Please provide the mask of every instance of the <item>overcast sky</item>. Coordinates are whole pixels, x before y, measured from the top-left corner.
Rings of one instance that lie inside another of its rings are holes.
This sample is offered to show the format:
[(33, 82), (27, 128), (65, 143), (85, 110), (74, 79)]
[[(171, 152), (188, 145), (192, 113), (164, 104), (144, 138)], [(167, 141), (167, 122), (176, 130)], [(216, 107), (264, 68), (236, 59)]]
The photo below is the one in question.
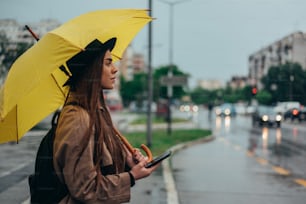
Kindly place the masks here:
[[(247, 60), (249, 55), (295, 31), (306, 31), (306, 0), (300, 0), (179, 0), (162, 0), (170, 2), (183, 1), (174, 6), (173, 62), (181, 69), (191, 75), (190, 85), (194, 86), (199, 79), (216, 79), (225, 82), (235, 75), (248, 75)], [(99, 9), (122, 8), (148, 8), (148, 0), (1, 0), (0, 7), (0, 19), (13, 18), (22, 23), (38, 22), (42, 19), (51, 18), (64, 22), (86, 12)], [(153, 0), (153, 15), (156, 19), (153, 23), (153, 67), (169, 64), (169, 5), (159, 0)], [(147, 56), (147, 27), (133, 40), (133, 48)]]

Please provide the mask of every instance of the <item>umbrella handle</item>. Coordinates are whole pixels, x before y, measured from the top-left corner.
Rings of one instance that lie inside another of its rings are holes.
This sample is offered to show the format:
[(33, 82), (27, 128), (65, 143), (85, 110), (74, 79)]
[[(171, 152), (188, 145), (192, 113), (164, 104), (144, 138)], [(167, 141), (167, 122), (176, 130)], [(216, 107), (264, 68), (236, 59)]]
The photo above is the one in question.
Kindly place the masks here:
[[(119, 136), (120, 140), (121, 140), (128, 150), (132, 155), (137, 151), (128, 141), (115, 127), (114, 129), (115, 133)], [(144, 144), (141, 144), (141, 149), (143, 149), (143, 150), (146, 154), (148, 158), (148, 162), (152, 161), (153, 157), (153, 156), (150, 149)]]
[(153, 160), (153, 156), (150, 149), (144, 144), (141, 144), (141, 148), (143, 149), (146, 154), (148, 158), (148, 162), (151, 162)]

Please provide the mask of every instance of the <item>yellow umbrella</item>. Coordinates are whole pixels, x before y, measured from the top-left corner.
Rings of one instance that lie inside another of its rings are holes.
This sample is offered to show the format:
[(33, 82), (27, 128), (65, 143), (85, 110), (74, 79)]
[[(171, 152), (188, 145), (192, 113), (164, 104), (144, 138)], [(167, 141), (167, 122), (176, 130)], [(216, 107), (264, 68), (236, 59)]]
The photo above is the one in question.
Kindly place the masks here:
[(11, 141), (17, 141), (30, 129), (47, 116), (63, 105), (68, 90), (62, 86), (67, 81), (67, 75), (58, 68), (62, 65), (66, 66), (66, 61), (81, 51), (91, 42), (95, 39), (104, 42), (113, 37), (117, 37), (117, 41), (112, 53), (115, 60), (119, 60), (124, 51), (135, 36), (152, 18), (147, 15), (147, 10), (133, 9), (116, 9), (112, 10), (101, 10), (81, 15), (71, 20), (42, 37), (39, 41), (15, 61), (10, 70), (4, 84), (0, 90), (0, 143)]

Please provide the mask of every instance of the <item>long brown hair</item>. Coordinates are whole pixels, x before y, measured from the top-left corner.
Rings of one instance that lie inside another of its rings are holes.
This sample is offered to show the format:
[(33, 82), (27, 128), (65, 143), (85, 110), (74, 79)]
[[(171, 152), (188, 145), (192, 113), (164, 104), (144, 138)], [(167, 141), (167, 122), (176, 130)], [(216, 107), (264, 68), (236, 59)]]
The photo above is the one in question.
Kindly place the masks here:
[(105, 52), (99, 54), (92, 63), (88, 65), (79, 77), (73, 81), (70, 85), (70, 91), (77, 97), (79, 105), (83, 107), (88, 112), (90, 119), (90, 123), (89, 129), (87, 134), (82, 142), (87, 145), (90, 139), (93, 130), (94, 130), (95, 140), (94, 163), (99, 170), (102, 163), (103, 142), (109, 150), (113, 158), (113, 162), (116, 173), (120, 173), (117, 171), (124, 168), (124, 157), (123, 148), (122, 144), (119, 139), (116, 135), (113, 128), (113, 124), (108, 110), (105, 103), (103, 91), (101, 85), (101, 79), (104, 67), (103, 68), (103, 64)]

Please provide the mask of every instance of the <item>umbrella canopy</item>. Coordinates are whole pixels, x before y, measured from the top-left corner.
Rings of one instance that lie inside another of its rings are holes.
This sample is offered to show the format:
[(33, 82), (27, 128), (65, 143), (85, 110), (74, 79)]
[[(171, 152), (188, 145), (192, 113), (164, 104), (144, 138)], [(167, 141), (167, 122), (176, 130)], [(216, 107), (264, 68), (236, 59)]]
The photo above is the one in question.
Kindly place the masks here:
[(65, 99), (68, 91), (63, 85), (67, 80), (67, 75), (59, 69), (62, 66), (67, 67), (66, 62), (72, 57), (81, 51), (91, 42), (96, 39), (102, 42), (104, 42), (116, 36), (117, 41), (112, 53), (114, 60), (119, 60), (125, 49), (136, 35), (152, 18), (148, 15), (146, 10), (132, 9), (116, 9), (114, 10), (101, 10), (81, 15), (65, 23), (59, 27), (49, 32), (44, 36), (33, 46), (15, 61), (8, 74), (4, 84), (0, 90), (0, 143), (11, 141), (17, 141), (30, 129), (47, 116), (63, 105)]

